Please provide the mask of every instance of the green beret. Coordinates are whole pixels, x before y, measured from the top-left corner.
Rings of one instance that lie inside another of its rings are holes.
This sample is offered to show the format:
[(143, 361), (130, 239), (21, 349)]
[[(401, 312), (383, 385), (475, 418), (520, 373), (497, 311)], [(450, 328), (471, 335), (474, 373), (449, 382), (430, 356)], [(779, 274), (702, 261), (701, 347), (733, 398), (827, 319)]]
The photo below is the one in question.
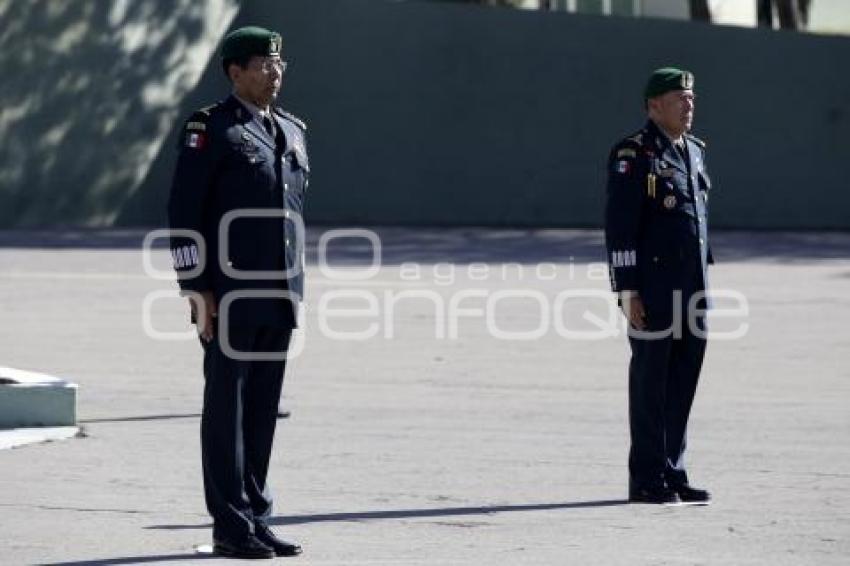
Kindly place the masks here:
[(221, 49), (221, 56), (223, 60), (239, 59), (243, 57), (280, 55), (282, 44), (281, 36), (277, 33), (264, 28), (253, 26), (238, 28), (226, 35), (223, 41)]
[(666, 67), (657, 69), (651, 74), (646, 86), (644, 93), (644, 98), (647, 99), (662, 95), (670, 91), (692, 89), (694, 84), (694, 75), (690, 72), (676, 68), (670, 67)]

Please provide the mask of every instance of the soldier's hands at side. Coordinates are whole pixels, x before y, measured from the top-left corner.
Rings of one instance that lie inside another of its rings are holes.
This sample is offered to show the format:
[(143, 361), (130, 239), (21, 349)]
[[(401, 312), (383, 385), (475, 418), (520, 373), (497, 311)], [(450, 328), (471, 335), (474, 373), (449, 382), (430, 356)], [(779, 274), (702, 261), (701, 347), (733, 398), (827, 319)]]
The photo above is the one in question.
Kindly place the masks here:
[(192, 319), (195, 320), (199, 335), (204, 341), (208, 342), (212, 340), (214, 333), (214, 320), (217, 315), (217, 306), (212, 291), (205, 291), (189, 298), (190, 305), (192, 312)]
[(621, 294), (621, 305), (626, 318), (633, 327), (639, 330), (644, 330), (646, 327), (646, 315), (643, 303), (636, 291), (623, 291)]

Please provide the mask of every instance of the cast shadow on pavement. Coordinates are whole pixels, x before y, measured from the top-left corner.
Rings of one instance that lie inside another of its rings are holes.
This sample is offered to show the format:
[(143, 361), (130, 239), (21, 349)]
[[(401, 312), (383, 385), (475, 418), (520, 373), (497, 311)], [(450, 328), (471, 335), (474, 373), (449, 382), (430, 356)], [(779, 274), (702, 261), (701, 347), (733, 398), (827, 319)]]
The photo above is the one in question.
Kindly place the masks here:
[(604, 507), (627, 505), (629, 500), (621, 499), (605, 500), (540, 504), (506, 505), (498, 505), (486, 507), (458, 507), (438, 509), (419, 509), (326, 514), (279, 517), (273, 518), (268, 522), (272, 525), (292, 525), (308, 523), (411, 518), (464, 516), (469, 515), (491, 515), (496, 513), (511, 512), (559, 510)]
[(118, 417), (79, 419), (76, 421), (80, 424), (110, 423), (115, 422), (138, 422), (162, 420), (182, 419), (191, 418), (201, 418), (201, 413), (183, 413), (181, 414), (142, 415), (138, 416)]
[[(482, 507), (461, 507), (426, 509), (412, 509), (307, 515), (301, 515), (270, 518), (269, 523), (276, 526), (326, 522), (362, 521), (369, 520), (459, 516), (476, 515), (491, 515), (497, 513), (576, 509), (627, 505), (629, 501), (624, 499), (538, 504), (508, 505), (498, 505)], [(209, 522), (202, 524), (189, 524), (155, 525), (144, 527), (148, 529), (169, 530), (203, 529), (213, 527)]]
[[(272, 518), (269, 522), (273, 525), (289, 525), (326, 522), (435, 517), (442, 517), (476, 515), (491, 515), (496, 513), (591, 508), (627, 505), (628, 501), (624, 499), (542, 504), (500, 505), (485, 507), (461, 507), (429, 509), (416, 509), (304, 515)], [(193, 560), (217, 558), (216, 556), (194, 553), (124, 557), (64, 562), (43, 563), (38, 566), (114, 566), (185, 560)], [(210, 523), (205, 524), (155, 525), (145, 527), (146, 529), (175, 530), (212, 528)]]
[(176, 561), (183, 560), (198, 560), (220, 558), (211, 554), (187, 553), (180, 554), (158, 555), (126, 557), (61, 562), (41, 563), (36, 566), (113, 566), (135, 564)]
[[(385, 266), (407, 263), (449, 263), (466, 264), (474, 262), (536, 264), (545, 262), (574, 263), (604, 262), (606, 257), (604, 235), (600, 230), (458, 227), (372, 227), (361, 229), (358, 236), (334, 236), (333, 230), (343, 227), (312, 225), (307, 229), (305, 247), (308, 266), (317, 264), (322, 238), (329, 238), (324, 245), (325, 257), (330, 267), (369, 266), (375, 261)], [(850, 232), (767, 231), (714, 230), (711, 237), (713, 257), (721, 264), (731, 261), (754, 261), (783, 264), (821, 260), (845, 260), (850, 258)], [(0, 250), (141, 250), (148, 229), (96, 229), (36, 229), (0, 230)], [(167, 242), (163, 237), (152, 241), (153, 248), (165, 252)], [(364, 237), (367, 230), (378, 244)]]

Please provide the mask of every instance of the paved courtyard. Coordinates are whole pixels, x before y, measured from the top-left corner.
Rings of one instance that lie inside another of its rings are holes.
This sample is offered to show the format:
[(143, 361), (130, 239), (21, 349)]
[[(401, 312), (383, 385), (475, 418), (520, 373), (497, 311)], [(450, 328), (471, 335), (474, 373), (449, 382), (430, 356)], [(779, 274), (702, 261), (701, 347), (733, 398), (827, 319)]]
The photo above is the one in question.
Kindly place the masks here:
[[(689, 463), (694, 483), (712, 489), (717, 502), (708, 508), (662, 508), (626, 504), (626, 340), (604, 320), (611, 314), (599, 231), (379, 229), (380, 253), (365, 238), (330, 238), (325, 255), (319, 248), (322, 228), (309, 232), (306, 320), (302, 352), (290, 362), (283, 397), (293, 417), (279, 423), (270, 480), (277, 497), (275, 529), (303, 544), (306, 553), (291, 563), (347, 565), (846, 565), (850, 556), (850, 234), (719, 232), (713, 240), (712, 288), (734, 292), (718, 304), (729, 316), (711, 320), (718, 337), (711, 341), (692, 419)], [(210, 532), (201, 489), (198, 430), (202, 383), (200, 347), (192, 336), (183, 299), (165, 297), (175, 283), (150, 277), (143, 269), (142, 232), (0, 232), (0, 365), (45, 372), (77, 382), (81, 437), (0, 451), (0, 564), (112, 564), (219, 562), (195, 553), (194, 546), (209, 543)], [(152, 264), (167, 269), (168, 252), (157, 245)], [(155, 337), (151, 331), (173, 334), (191, 332), (183, 340)]]

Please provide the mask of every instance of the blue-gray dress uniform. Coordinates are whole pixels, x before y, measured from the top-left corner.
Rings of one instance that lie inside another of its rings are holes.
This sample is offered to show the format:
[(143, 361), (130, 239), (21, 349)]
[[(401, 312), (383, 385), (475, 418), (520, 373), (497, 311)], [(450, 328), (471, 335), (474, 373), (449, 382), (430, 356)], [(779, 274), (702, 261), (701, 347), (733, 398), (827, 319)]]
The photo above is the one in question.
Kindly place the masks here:
[(629, 459), (630, 485), (635, 488), (688, 485), (684, 464), (688, 420), (706, 347), (704, 311), (698, 311), (693, 329), (688, 322), (688, 306), (692, 298), (695, 308), (706, 309), (707, 265), (712, 262), (707, 235), (707, 205), (711, 184), (705, 165), (705, 142), (685, 133), (683, 147), (677, 148), (651, 119), (644, 128), (616, 144), (609, 154), (606, 215), (606, 243), (612, 288), (615, 292), (635, 290), (645, 306), (647, 328), (654, 336), (639, 333), (630, 327), (631, 359), (629, 369), (629, 393), (631, 446)]
[[(303, 234), (298, 225), (310, 171), (305, 142), (305, 125), (300, 119), (274, 107), (265, 126), (233, 95), (225, 100), (194, 113), (185, 123), (168, 207), (171, 230), (191, 230), (200, 235), (205, 245), (201, 247), (195, 238), (172, 236), (172, 253), (182, 291), (212, 291), (219, 309), (214, 338), (209, 343), (203, 341), (205, 388), (201, 429), (204, 485), (208, 509), (214, 520), (214, 539), (236, 539), (253, 532), (255, 523), (268, 518), (273, 502), (266, 480), (285, 365), (284, 361), (247, 361), (229, 357), (221, 350), (225, 332), (233, 351), (285, 354), (297, 317), (297, 305), (303, 293)], [(221, 233), (222, 220), (245, 208), (267, 216), (237, 218)], [(236, 299), (226, 308), (228, 300), (245, 291), (267, 293), (275, 297)], [(276, 272), (269, 278), (254, 277), (257, 271)]]

